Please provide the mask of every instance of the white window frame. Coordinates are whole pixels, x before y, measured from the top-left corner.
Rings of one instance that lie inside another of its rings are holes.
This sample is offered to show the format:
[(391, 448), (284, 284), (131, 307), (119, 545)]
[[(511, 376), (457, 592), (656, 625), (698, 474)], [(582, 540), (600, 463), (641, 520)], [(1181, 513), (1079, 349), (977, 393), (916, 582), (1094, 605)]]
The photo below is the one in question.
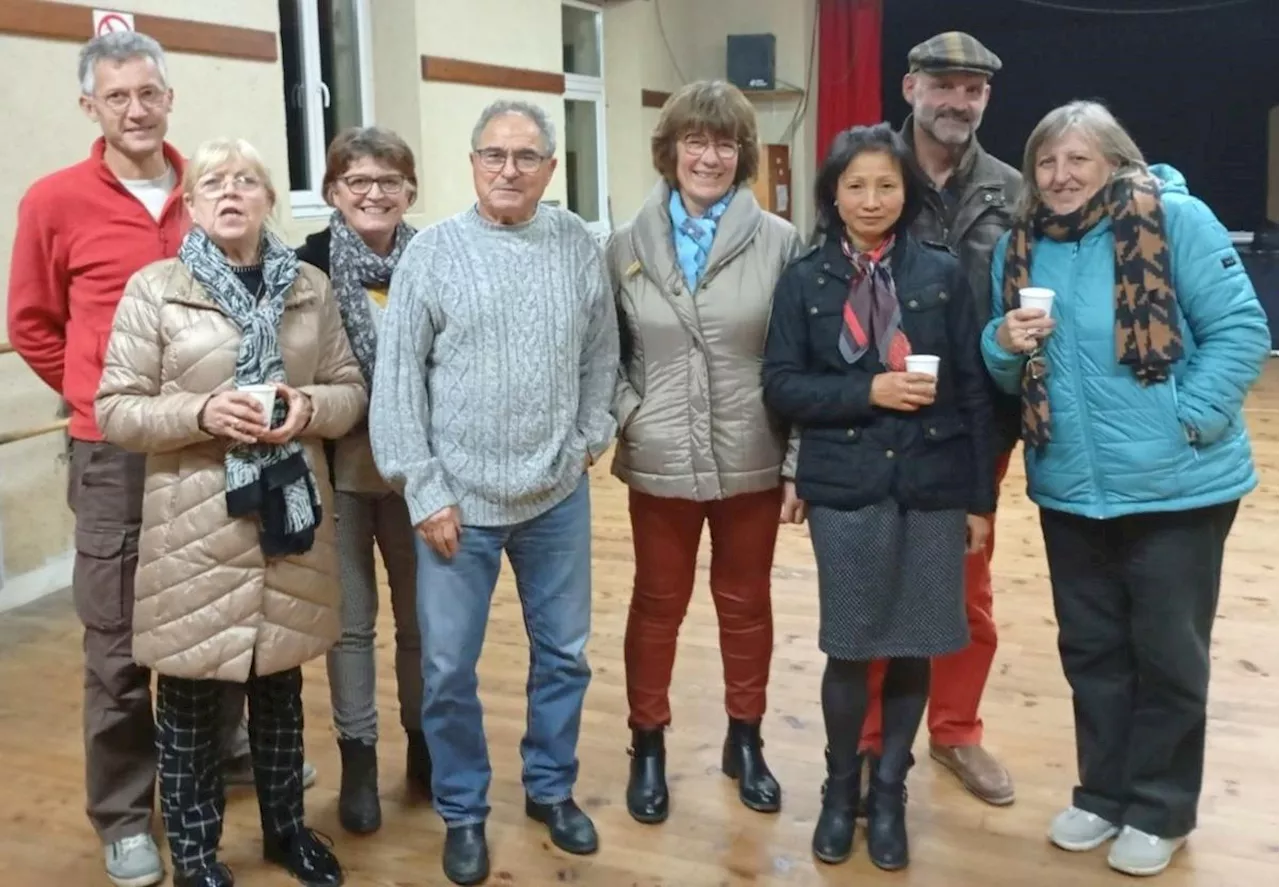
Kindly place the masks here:
[[(318, 0), (294, 0), (298, 3), (302, 56), (305, 132), (309, 180), (316, 185), (310, 189), (289, 191), (293, 218), (311, 218), (327, 215), (333, 210), (325, 201), (319, 185), (323, 177), (328, 144), (324, 130), (324, 112), (330, 101), (329, 87), (322, 79), (319, 26)], [(362, 122), (366, 127), (374, 124), (374, 109), (372, 55), (372, 21), (369, 0), (353, 0), (356, 22)]]
[[(561, 0), (563, 6), (577, 8), (591, 13), (595, 16), (596, 36), (596, 45), (599, 49), (601, 77), (595, 77), (564, 72), (565, 88), (562, 98), (564, 102), (575, 101), (595, 104), (597, 167), (598, 221), (586, 223), (589, 230), (598, 236), (607, 236), (612, 230), (608, 182), (606, 110), (604, 70), (603, 12), (600, 6), (583, 0)], [(568, 146), (567, 107), (566, 109), (566, 126), (561, 141), (566, 153)]]

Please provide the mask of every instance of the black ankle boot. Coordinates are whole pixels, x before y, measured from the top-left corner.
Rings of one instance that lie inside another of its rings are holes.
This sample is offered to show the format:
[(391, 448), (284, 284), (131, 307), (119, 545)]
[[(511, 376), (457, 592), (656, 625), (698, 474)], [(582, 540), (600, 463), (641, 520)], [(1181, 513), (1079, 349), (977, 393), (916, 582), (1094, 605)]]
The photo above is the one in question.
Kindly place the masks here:
[(908, 765), (888, 779), (882, 778), (878, 770), (872, 771), (867, 801), (867, 842), (868, 854), (874, 864), (879, 868), (890, 871), (905, 868), (909, 863), (908, 841), (905, 810), (907, 795), (905, 783), (907, 771), (912, 763), (909, 758)]
[(224, 863), (216, 863), (212, 866), (198, 871), (188, 872), (175, 871), (173, 877), (173, 887), (234, 887), (235, 881), (231, 871)]
[(722, 772), (731, 778), (738, 780), (740, 799), (745, 806), (759, 812), (775, 812), (780, 809), (781, 789), (765, 762), (762, 752), (763, 745), (759, 722), (750, 723), (730, 718), (722, 756)]
[(345, 875), (338, 861), (332, 852), (327, 838), (322, 839), (320, 835), (305, 826), (301, 831), (285, 837), (264, 837), (264, 859), (282, 867), (306, 887), (341, 887), (345, 880)]
[(476, 885), (484, 882), (490, 876), (485, 824), (477, 824), (448, 827), (443, 850), (442, 863), (444, 873), (452, 883), (460, 885)]
[(627, 810), (636, 821), (648, 824), (659, 823), (666, 820), (669, 812), (669, 797), (665, 774), (665, 748), (663, 730), (659, 728), (655, 730), (632, 730), (632, 740), (630, 774), (626, 792)]
[(862, 758), (858, 757), (853, 773), (835, 774), (827, 752), (828, 776), (822, 787), (822, 807), (812, 838), (812, 852), (821, 861), (830, 864), (838, 864), (847, 860), (851, 854), (855, 827), (855, 820), (859, 801)]
[(407, 736), (406, 775), (409, 782), (418, 788), (428, 801), (432, 799), (432, 762), (424, 733), (419, 730), (409, 730)]
[(358, 739), (339, 739), (342, 769), (338, 808), (340, 822), (344, 829), (355, 834), (369, 834), (379, 830), (381, 823), (381, 812), (378, 794), (378, 779), (376, 746)]
[(859, 784), (859, 794), (857, 814), (859, 818), (866, 819), (873, 795), (875, 786), (871, 777), (879, 770), (879, 757), (871, 754), (864, 754), (868, 776), (867, 786), (865, 795), (862, 795), (862, 786)]

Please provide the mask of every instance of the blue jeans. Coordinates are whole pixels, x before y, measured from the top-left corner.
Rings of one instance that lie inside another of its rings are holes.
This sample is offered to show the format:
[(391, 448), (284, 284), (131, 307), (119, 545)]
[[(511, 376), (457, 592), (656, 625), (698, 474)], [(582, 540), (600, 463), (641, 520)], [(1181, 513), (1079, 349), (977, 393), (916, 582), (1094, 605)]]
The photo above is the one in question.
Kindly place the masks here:
[(423, 727), (432, 758), (434, 806), (449, 827), (484, 822), (490, 810), (487, 799), (491, 770), (483, 725), (476, 670), (484, 638), (503, 551), (512, 565), (530, 644), (527, 729), (521, 743), (524, 787), (529, 798), (543, 804), (570, 799), (578, 770), (577, 748), (583, 703), (591, 673), (585, 650), (590, 630), (591, 601), (590, 516), (589, 484), (585, 475), (574, 493), (550, 510), (524, 523), (499, 527), (463, 527), (453, 559), (443, 558), (418, 538), (418, 610), (422, 636), (424, 682)]

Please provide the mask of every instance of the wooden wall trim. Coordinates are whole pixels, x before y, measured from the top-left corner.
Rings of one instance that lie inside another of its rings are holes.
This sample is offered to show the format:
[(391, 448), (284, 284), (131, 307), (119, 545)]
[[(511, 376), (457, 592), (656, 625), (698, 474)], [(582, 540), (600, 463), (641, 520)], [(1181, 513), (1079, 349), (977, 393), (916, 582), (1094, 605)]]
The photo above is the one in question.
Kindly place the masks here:
[[(227, 58), (274, 62), (278, 59), (278, 45), (276, 32), (137, 13), (133, 15), (136, 30), (155, 38), (167, 52), (180, 52)], [(0, 0), (0, 34), (4, 34), (83, 43), (93, 37), (93, 7), (43, 0)]]
[(451, 83), (514, 90), (548, 93), (557, 95), (564, 94), (565, 82), (563, 73), (510, 67), (462, 60), (424, 55), (421, 59), (422, 80), (426, 81)]
[(642, 107), (661, 109), (672, 93), (661, 91), (641, 89), (641, 101)]

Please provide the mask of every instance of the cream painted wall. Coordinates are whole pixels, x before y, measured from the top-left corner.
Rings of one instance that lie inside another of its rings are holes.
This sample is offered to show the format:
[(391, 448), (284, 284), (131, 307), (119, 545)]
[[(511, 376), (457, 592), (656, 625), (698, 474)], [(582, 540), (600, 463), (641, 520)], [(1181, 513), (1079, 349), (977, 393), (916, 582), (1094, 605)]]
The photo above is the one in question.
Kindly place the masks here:
[[(562, 71), (560, 0), (419, 0), (417, 22), (420, 53), (550, 72)], [(451, 83), (420, 82), (421, 140), (420, 174), (425, 178), (419, 207), (424, 220), (435, 220), (463, 210), (474, 202), (475, 194), (468, 157), (472, 128), (486, 105), (499, 98), (519, 98), (546, 109), (557, 131), (557, 157), (562, 160), (565, 122), (563, 98), (543, 93), (508, 91)], [(563, 174), (558, 170), (543, 199), (564, 201), (566, 192)]]
[[(611, 190), (617, 224), (634, 215), (656, 178), (649, 155), (649, 137), (658, 119), (658, 111), (640, 106), (641, 88), (668, 92), (693, 79), (726, 78), (726, 37), (733, 33), (773, 33), (777, 40), (777, 78), (802, 87), (809, 71), (816, 0), (631, 0), (605, 9), (606, 80)], [(793, 136), (788, 141), (792, 162), (793, 220), (806, 236), (813, 219), (811, 192), (815, 166), (814, 149), (817, 68), (812, 66), (809, 102)], [(766, 143), (781, 141), (800, 103), (795, 98), (756, 101), (761, 140)]]
[[(8, 130), (4, 158), (5, 176), (0, 179), (0, 279), (7, 282), (17, 202), (34, 179), (84, 158), (99, 130), (79, 111), (76, 75), (78, 45), (69, 43), (0, 35), (0, 80), (32, 87), (5, 91), (3, 114)], [(176, 95), (168, 139), (188, 154), (203, 139), (224, 135), (242, 136), (259, 147), (278, 179), (287, 164), (279, 65), (174, 53), (168, 56), (169, 76)], [(26, 575), (32, 583), (51, 583), (53, 591), (64, 582), (73, 521), (65, 503), (66, 474), (62, 434), (52, 434), (0, 447), (0, 567), (8, 588), (0, 592), (0, 602)], [(113, 0), (112, 8), (271, 30), (278, 28), (275, 4), (254, 0), (132, 0)], [(54, 420), (57, 396), (40, 383), (16, 355), (0, 355), (0, 431), (16, 430)], [(0, 340), (7, 340), (3, 318), (0, 310)], [(0, 306), (7, 298), (7, 285), (0, 288)]]

